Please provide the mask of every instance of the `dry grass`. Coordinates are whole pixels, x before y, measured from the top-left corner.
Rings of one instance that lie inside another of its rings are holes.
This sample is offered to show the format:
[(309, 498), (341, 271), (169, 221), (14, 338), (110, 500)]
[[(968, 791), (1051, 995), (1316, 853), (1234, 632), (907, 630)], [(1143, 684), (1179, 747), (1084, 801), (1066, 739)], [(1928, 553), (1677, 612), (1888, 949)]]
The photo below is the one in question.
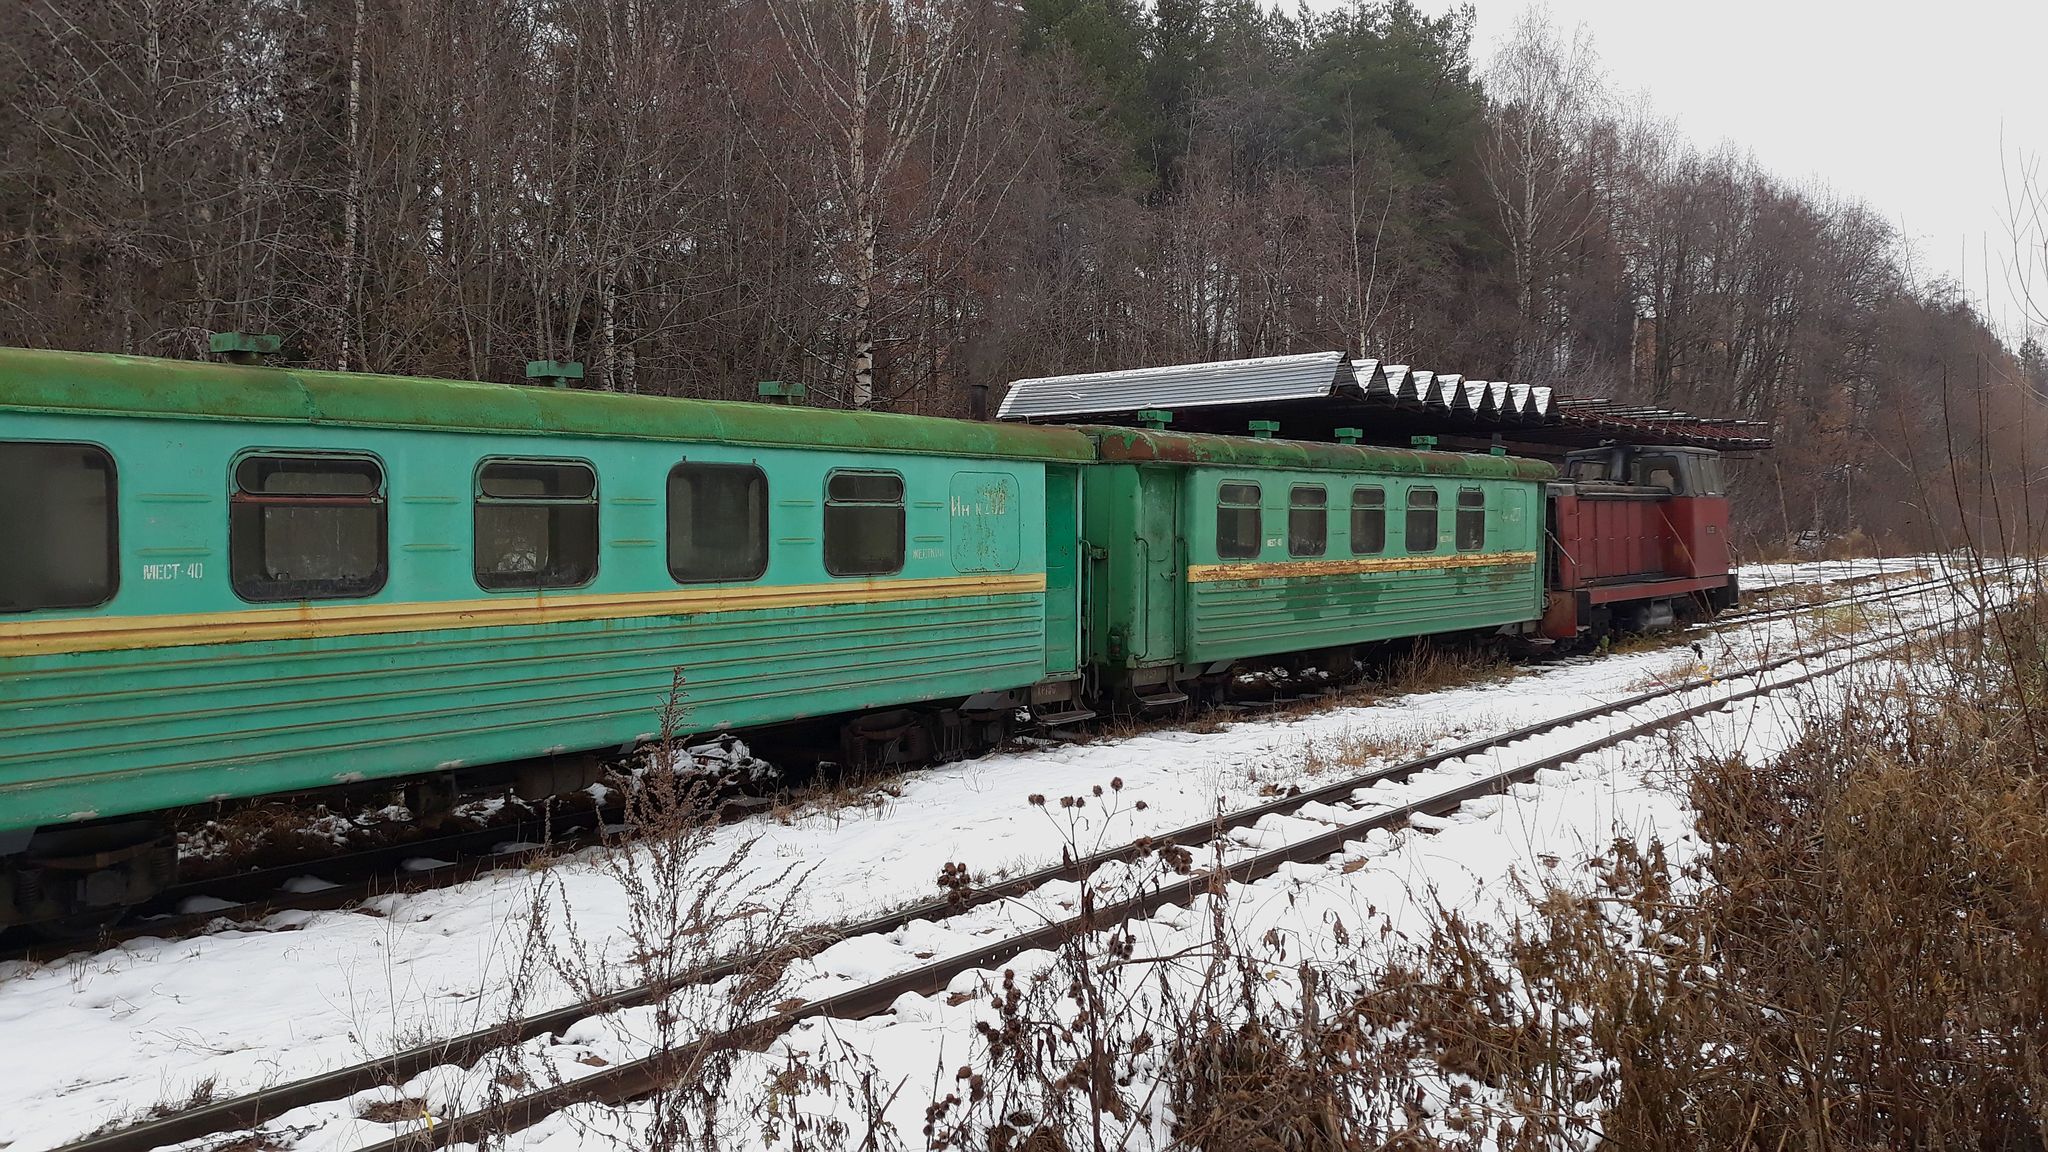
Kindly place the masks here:
[[(1998, 617), (1985, 632), (1915, 646), (1900, 677), (1824, 710), (1815, 697), (1802, 739), (1768, 763), (1731, 758), (1681, 765), (1705, 844), (1680, 863), (1656, 843), (1619, 838), (1572, 883), (1531, 884), (1506, 894), (1521, 912), (1503, 923), (1481, 922), (1440, 909), (1426, 936), (1352, 939), (1335, 923), (1336, 958), (1302, 963), (1280, 938), (1241, 939), (1223, 886), (1189, 912), (1209, 917), (1206, 944), (1151, 957), (1117, 924), (1074, 935), (1029, 975), (1007, 970), (984, 989), (974, 1051), (932, 1078), (922, 1133), (899, 1133), (882, 1121), (873, 1065), (843, 1049), (793, 1057), (774, 1098), (795, 1117), (800, 1095), (835, 1097), (835, 1127), (806, 1129), (804, 1148), (1094, 1151), (1167, 1147), (1215, 1152), (1349, 1152), (1356, 1149), (1852, 1150), (1898, 1148), (2041, 1152), (2048, 1132), (2048, 750), (2048, 621), (2038, 601)], [(1182, 852), (1120, 882), (1135, 890), (1198, 864)], [(1084, 913), (1122, 895), (1088, 881), (1076, 905)], [(1361, 742), (1349, 754), (1380, 757), (1404, 750)]]
[(427, 1113), (424, 1100), (411, 1097), (369, 1102), (359, 1107), (357, 1111), (358, 1118), (374, 1123), (397, 1125), (423, 1120)]
[(1554, 888), (1532, 893), (1529, 916), (1504, 930), (1450, 916), (1389, 985), (1400, 992), (1400, 1016), (1440, 1066), (1490, 1089), (1468, 1105), (1475, 1130), (1493, 1131), (1506, 1149), (1592, 1143), (1647, 1149), (2043, 1148), (2048, 1119), (2048, 788), (2040, 742), (2043, 622), (2035, 605), (2007, 614), (1989, 643), (1948, 648), (1953, 691), (1931, 694), (1917, 677), (1853, 697), (1846, 708), (1813, 716), (1790, 753), (1763, 764), (1736, 757), (1697, 765), (1691, 789), (1708, 851), (1680, 868), (1655, 844), (1615, 843), (1587, 891)]
[(1845, 603), (1822, 608), (1809, 617), (1805, 633), (1809, 640), (1824, 643), (1847, 638), (1869, 631), (1875, 622), (1873, 607), (1860, 603)]
[[(589, 869), (616, 889), (622, 904), (618, 922), (599, 932), (585, 922), (560, 874), (544, 874), (516, 925), (523, 939), (509, 975), (505, 1020), (517, 1020), (540, 990), (554, 985), (587, 1002), (630, 987), (657, 990), (644, 1015), (628, 1013), (595, 1021), (604, 1042), (626, 1052), (695, 1053), (677, 1065), (673, 1084), (638, 1103), (638, 1146), (652, 1152), (708, 1146), (721, 1126), (722, 1087), (741, 1054), (725, 1048), (689, 1049), (690, 1042), (758, 1018), (788, 998), (784, 983), (797, 934), (797, 895), (805, 873), (795, 864), (754, 863), (755, 840), (722, 841), (717, 797), (707, 782), (675, 766), (685, 763), (676, 734), (686, 726), (685, 680), (678, 669), (661, 716), (657, 751), (635, 773), (615, 775), (609, 786), (621, 798), (624, 828), (588, 858)], [(499, 1055), (486, 1104), (496, 1104), (526, 1085), (559, 1085), (577, 1073), (523, 1047)], [(743, 970), (713, 986), (699, 982), (698, 973), (739, 955), (752, 958)], [(584, 1067), (604, 1067), (607, 1057), (587, 1049), (565, 1057)]]

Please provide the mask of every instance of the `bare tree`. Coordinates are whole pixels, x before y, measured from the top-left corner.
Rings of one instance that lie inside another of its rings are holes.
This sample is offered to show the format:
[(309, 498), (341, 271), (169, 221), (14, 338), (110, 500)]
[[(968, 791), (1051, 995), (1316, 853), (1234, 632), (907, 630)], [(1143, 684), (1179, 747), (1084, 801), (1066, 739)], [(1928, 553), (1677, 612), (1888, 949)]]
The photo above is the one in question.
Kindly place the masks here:
[(1000, 189), (1016, 164), (965, 131), (989, 115), (996, 61), (986, 5), (958, 0), (774, 0), (766, 5), (789, 66), (775, 70), (781, 96), (796, 113), (794, 131), (808, 141), (807, 160), (818, 169), (805, 207), (830, 274), (843, 293), (849, 339), (850, 407), (867, 409), (876, 399), (877, 346), (884, 294), (931, 256), (929, 247), (947, 225), (974, 213), (976, 197)]
[(1558, 261), (1586, 236), (1593, 222), (1593, 130), (1608, 113), (1608, 97), (1590, 32), (1581, 24), (1567, 39), (1560, 36), (1546, 9), (1532, 7), (1523, 13), (1486, 74), (1491, 105), (1487, 135), (1482, 146), (1481, 167), (1511, 259), (1518, 328), (1515, 339), (1516, 369), (1525, 376), (1555, 374), (1551, 282)]

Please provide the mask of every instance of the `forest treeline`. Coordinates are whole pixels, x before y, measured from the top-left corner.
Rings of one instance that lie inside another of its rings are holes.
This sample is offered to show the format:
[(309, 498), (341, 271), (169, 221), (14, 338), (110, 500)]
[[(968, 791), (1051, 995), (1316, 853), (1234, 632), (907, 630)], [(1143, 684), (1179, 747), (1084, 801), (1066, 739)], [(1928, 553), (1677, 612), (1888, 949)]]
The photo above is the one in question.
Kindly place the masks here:
[(1765, 545), (1856, 533), (1921, 547), (2023, 526), (2048, 368), (2038, 343), (2008, 351), (1952, 285), (1918, 286), (1901, 235), (1862, 202), (1785, 182), (1735, 149), (1703, 150), (1607, 89), (1589, 40), (1527, 17), (1492, 62), (1473, 60), (1471, 11), (1429, 17), (1400, 0), (1290, 13), (1240, 0), (285, 0), (21, 0), (0, 30), (0, 342), (195, 358), (215, 329), (277, 333), (290, 360), (324, 367), (518, 381), (528, 359), (583, 360), (588, 388), (746, 398), (761, 379), (805, 382), (814, 403), (962, 415), (972, 388), (1032, 375), (1326, 349), (1774, 423), (1780, 451), (1736, 469), (1749, 539)]

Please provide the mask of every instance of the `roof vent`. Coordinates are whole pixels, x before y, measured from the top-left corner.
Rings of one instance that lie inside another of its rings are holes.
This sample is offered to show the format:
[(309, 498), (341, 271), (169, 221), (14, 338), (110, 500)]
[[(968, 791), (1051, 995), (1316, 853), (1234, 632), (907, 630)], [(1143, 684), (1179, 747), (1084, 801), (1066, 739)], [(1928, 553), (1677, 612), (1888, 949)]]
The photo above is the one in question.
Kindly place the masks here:
[(251, 365), (261, 364), (263, 356), (277, 353), (282, 345), (279, 336), (264, 334), (248, 334), (230, 331), (213, 333), (209, 340), (210, 351), (221, 356), (229, 363)]
[(1249, 423), (1250, 431), (1253, 437), (1261, 439), (1272, 439), (1279, 429), (1279, 422), (1271, 420), (1254, 420)]
[(1362, 429), (1354, 427), (1342, 427), (1334, 430), (1334, 435), (1339, 443), (1350, 445), (1358, 444), (1362, 440), (1363, 434)]
[(571, 381), (581, 381), (584, 377), (584, 365), (577, 361), (560, 362), (549, 360), (537, 360), (527, 362), (525, 374), (528, 381), (537, 383), (544, 382), (555, 388), (571, 388)]
[(1153, 431), (1165, 430), (1170, 424), (1173, 418), (1173, 413), (1167, 410), (1159, 409), (1145, 409), (1138, 412), (1138, 420), (1142, 427)]
[(762, 381), (757, 386), (757, 393), (763, 402), (786, 405), (803, 404), (808, 394), (807, 386), (800, 382)]

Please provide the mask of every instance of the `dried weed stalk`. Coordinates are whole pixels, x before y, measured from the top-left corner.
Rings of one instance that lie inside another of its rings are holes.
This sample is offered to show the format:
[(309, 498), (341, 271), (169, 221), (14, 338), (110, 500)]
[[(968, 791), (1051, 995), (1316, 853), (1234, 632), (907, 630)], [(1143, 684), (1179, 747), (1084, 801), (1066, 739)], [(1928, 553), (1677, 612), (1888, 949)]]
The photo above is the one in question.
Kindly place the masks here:
[[(501, 1068), (495, 1081), (511, 1094), (566, 1078), (565, 1060), (593, 1066), (652, 1054), (670, 1059), (669, 1088), (633, 1106), (633, 1144), (644, 1149), (716, 1148), (729, 1122), (719, 1112), (726, 1084), (743, 1053), (690, 1043), (765, 1016), (785, 997), (784, 972), (797, 926), (796, 896), (804, 879), (794, 865), (755, 866), (752, 840), (721, 842), (714, 790), (692, 769), (676, 738), (686, 716), (683, 675), (678, 671), (662, 710), (659, 742), (640, 768), (615, 776), (609, 785), (623, 803), (623, 823), (590, 858), (588, 867), (619, 893), (620, 924), (598, 931), (577, 907), (559, 869), (543, 877), (525, 917), (525, 945), (514, 1006), (522, 1011), (542, 981), (563, 988), (575, 1000), (597, 1000), (626, 988), (645, 987), (658, 992), (647, 1007), (613, 1013)], [(734, 957), (757, 957), (735, 975), (705, 984), (699, 974)]]

